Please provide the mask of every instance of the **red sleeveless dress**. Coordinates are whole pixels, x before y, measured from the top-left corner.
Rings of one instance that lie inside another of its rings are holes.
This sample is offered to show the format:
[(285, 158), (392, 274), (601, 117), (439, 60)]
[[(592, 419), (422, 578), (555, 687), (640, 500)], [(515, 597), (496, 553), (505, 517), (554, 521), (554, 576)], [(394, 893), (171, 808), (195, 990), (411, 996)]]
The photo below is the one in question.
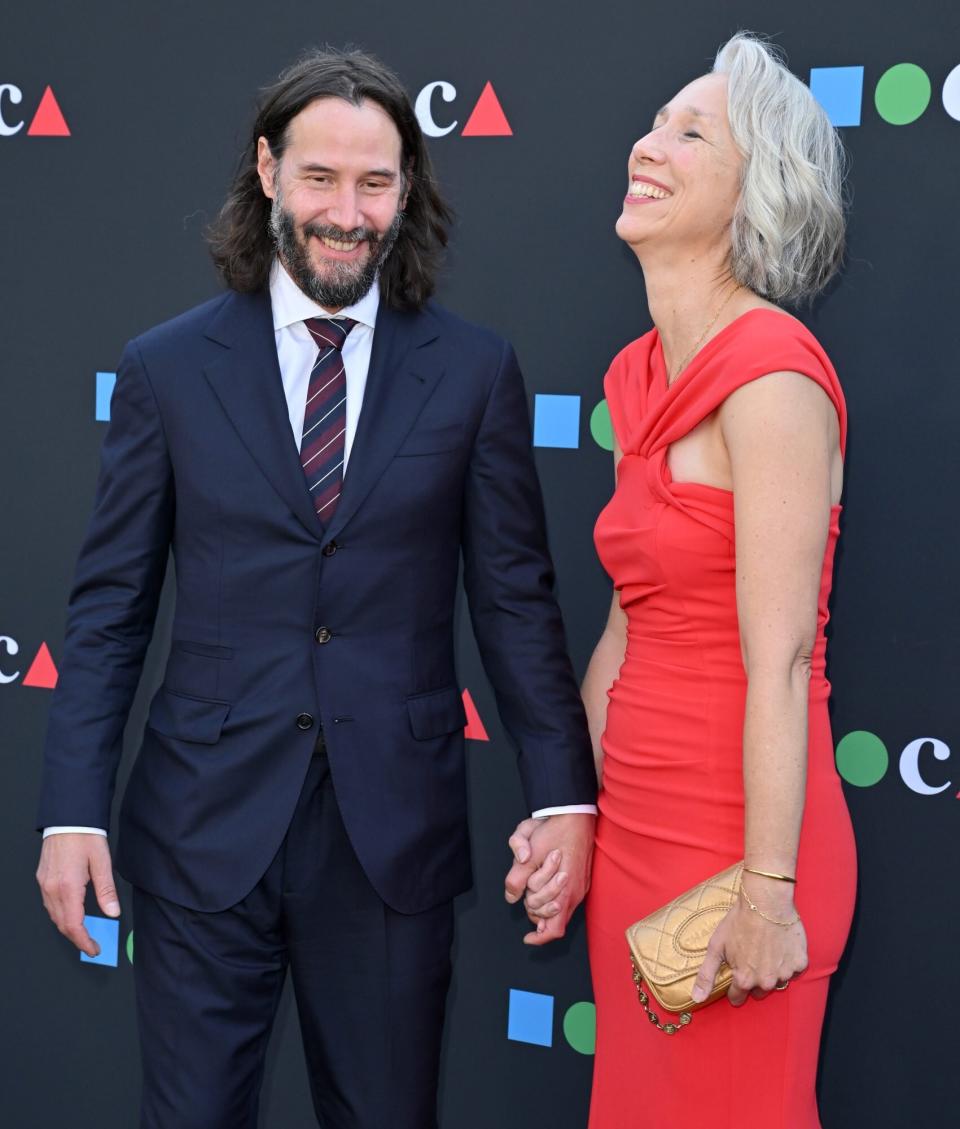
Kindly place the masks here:
[(843, 453), (846, 437), (846, 407), (834, 369), (817, 341), (798, 321), (772, 310), (748, 311), (709, 341), (669, 388), (659, 337), (655, 329), (618, 354), (604, 380), (608, 406), (622, 453), (614, 495), (597, 520), (595, 538), (598, 553), (617, 590), (628, 621), (625, 659), (609, 694), (593, 881), (587, 904), (588, 942), (597, 1009), (597, 1042), (589, 1129), (819, 1129), (814, 1083), (829, 979), (844, 948), (852, 916), (857, 874), (851, 825), (836, 769), (828, 712), (824, 633), (840, 507), (833, 508), (823, 566), (809, 702), (808, 779), (797, 869), (796, 903), (807, 930), (810, 966), (789, 988), (734, 1010), (724, 999), (694, 1014), (692, 1025), (669, 1037), (649, 1024), (637, 1000), (624, 933), (627, 926), (685, 890), (743, 857), (742, 733), (746, 689), (735, 600), (735, 540), (733, 494), (711, 486), (673, 482), (667, 463), (668, 446), (688, 433), (738, 387), (769, 372), (795, 371), (817, 382), (836, 405)]

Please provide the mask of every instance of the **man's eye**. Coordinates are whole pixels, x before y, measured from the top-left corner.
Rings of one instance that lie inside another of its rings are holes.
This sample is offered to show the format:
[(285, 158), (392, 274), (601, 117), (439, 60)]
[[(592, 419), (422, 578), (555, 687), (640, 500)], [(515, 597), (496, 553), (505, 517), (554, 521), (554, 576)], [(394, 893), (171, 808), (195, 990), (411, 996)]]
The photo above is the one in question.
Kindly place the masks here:
[(693, 130), (689, 130), (684, 132), (683, 136), (686, 137), (696, 139), (702, 139), (701, 135), (697, 131)]

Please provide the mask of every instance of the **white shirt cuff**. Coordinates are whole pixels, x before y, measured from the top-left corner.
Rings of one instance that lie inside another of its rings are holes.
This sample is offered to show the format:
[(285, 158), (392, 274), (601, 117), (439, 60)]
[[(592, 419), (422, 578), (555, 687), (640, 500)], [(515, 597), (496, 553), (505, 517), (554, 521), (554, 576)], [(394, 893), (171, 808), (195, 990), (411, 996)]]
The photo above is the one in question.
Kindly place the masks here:
[(584, 804), (580, 805), (575, 805), (559, 806), (540, 809), (532, 813), (532, 818), (545, 818), (552, 815), (575, 814), (587, 814), (596, 816), (598, 812), (597, 806), (593, 804)]
[(44, 839), (50, 836), (59, 834), (70, 833), (91, 834), (106, 837), (108, 833), (103, 829), (85, 826), (52, 826), (44, 829), (43, 834)]

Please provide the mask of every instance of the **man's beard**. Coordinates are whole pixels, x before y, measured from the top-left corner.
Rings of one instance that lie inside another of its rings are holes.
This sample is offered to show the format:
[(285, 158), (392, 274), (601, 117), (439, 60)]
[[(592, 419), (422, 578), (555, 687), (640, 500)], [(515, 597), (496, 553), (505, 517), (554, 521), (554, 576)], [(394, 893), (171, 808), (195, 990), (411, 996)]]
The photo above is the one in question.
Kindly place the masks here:
[[(284, 208), (280, 192), (272, 202), (269, 228), (279, 255), (288, 272), (299, 288), (318, 304), (332, 310), (355, 305), (369, 292), (382, 265), (394, 247), (401, 227), (402, 217), (398, 211), (387, 230), (382, 235), (370, 228), (356, 228), (348, 232), (331, 225), (310, 223), (304, 226), (302, 235), (298, 235), (295, 221), (291, 213)], [(359, 263), (331, 260), (326, 261), (323, 275), (316, 270), (311, 260), (306, 242), (312, 235), (344, 242), (366, 241), (371, 251), (365, 260)]]

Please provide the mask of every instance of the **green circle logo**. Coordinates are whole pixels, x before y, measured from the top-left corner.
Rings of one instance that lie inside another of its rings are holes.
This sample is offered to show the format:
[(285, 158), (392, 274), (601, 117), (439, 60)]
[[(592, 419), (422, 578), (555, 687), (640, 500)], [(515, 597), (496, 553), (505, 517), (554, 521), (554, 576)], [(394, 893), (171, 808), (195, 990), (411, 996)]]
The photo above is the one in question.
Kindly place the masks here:
[(573, 1005), (567, 1010), (563, 1022), (563, 1028), (564, 1034), (570, 1046), (579, 1053), (585, 1055), (591, 1055), (595, 1054), (596, 1032), (596, 1012), (595, 1005), (590, 1002), (580, 1002)]
[(889, 755), (886, 747), (882, 740), (874, 734), (867, 731), (854, 731), (847, 734), (836, 747), (836, 763), (838, 772), (845, 781), (859, 787), (870, 787), (883, 778), (889, 766)]
[(917, 65), (910, 63), (901, 63), (890, 68), (881, 77), (875, 90), (875, 102), (878, 113), (887, 122), (894, 125), (905, 125), (916, 121), (926, 110), (931, 99), (931, 82), (925, 71)]
[(131, 965), (133, 964), (134, 958), (134, 933), (131, 929), (126, 942), (126, 955)]
[(591, 414), (590, 421), (590, 427), (591, 433), (596, 443), (605, 450), (612, 451), (614, 446), (612, 424), (607, 403), (605, 399), (598, 403)]

